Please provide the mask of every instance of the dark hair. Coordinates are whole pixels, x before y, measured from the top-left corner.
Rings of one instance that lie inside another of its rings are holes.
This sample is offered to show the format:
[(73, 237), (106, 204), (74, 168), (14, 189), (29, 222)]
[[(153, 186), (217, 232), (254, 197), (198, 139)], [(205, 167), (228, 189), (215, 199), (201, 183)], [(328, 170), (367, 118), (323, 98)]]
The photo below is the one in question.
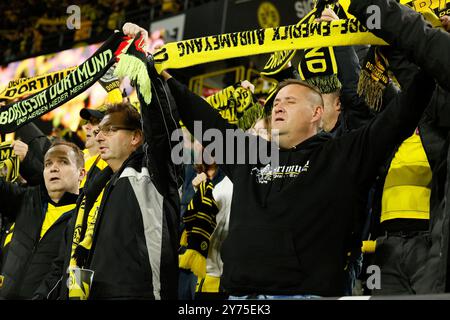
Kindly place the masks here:
[(52, 142), (52, 143), (50, 147), (47, 151), (47, 152), (51, 149), (55, 147), (63, 145), (68, 147), (73, 151), (74, 151), (77, 168), (84, 168), (84, 155), (83, 153), (78, 146), (73, 143), (66, 141), (62, 139), (57, 139)]
[(141, 115), (131, 103), (122, 102), (124, 103), (120, 103), (107, 105), (107, 110), (106, 108), (105, 115), (116, 113), (123, 113), (123, 119), (124, 123), (123, 124), (131, 128), (138, 130), (142, 130), (141, 119)]

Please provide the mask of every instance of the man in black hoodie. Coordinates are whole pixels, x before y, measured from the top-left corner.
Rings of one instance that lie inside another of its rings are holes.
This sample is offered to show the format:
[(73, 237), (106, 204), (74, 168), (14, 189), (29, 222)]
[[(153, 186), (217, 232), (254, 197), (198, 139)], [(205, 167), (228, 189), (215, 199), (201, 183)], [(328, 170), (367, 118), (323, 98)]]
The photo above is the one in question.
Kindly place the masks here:
[[(230, 233), (223, 246), (224, 273), (223, 278), (224, 287), (231, 295), (311, 295), (330, 296), (343, 294), (343, 274), (346, 249), (355, 216), (359, 213), (359, 203), (365, 198), (379, 166), (394, 147), (412, 133), (428, 100), (433, 89), (432, 82), (422, 74), (417, 74), (414, 83), (378, 117), (363, 128), (336, 139), (331, 139), (327, 134), (317, 134), (323, 108), (320, 95), (305, 84), (293, 81), (282, 84), (275, 99), (272, 115), (272, 128), (279, 131), (279, 166), (275, 168), (247, 165), (222, 164), (222, 168), (235, 185), (230, 222)], [(184, 87), (173, 79), (168, 79), (168, 83), (180, 109), (180, 115), (190, 131), (195, 120), (202, 120), (205, 129), (215, 126), (223, 132), (230, 126)], [(423, 89), (420, 95), (416, 93), (418, 86)]]
[[(383, 112), (366, 126), (335, 139), (324, 133), (318, 133), (323, 107), (322, 98), (316, 90), (303, 82), (291, 81), (282, 83), (275, 98), (272, 113), (272, 128), (278, 130), (279, 148), (279, 166), (246, 163), (240, 164), (226, 162), (219, 164), (234, 185), (229, 234), (222, 247), (222, 256), (224, 264), (222, 283), (228, 293), (235, 296), (276, 295), (307, 295), (334, 296), (343, 294), (345, 251), (356, 215), (361, 214), (359, 202), (366, 198), (379, 167), (396, 146), (413, 133), (434, 89), (434, 83), (421, 71), (413, 76), (411, 84), (399, 96), (392, 100)], [(227, 129), (235, 129), (201, 98), (191, 92), (183, 85), (163, 72), (176, 103), (182, 120), (189, 131), (194, 133), (197, 140), (202, 141), (203, 135), (209, 129), (218, 129), (225, 138)], [(226, 145), (219, 151), (226, 156), (231, 152), (246, 156), (248, 161), (252, 149), (248, 145), (241, 150), (229, 149)], [(202, 121), (202, 130), (193, 130), (195, 121)], [(123, 30), (130, 34), (142, 29)], [(258, 144), (269, 143), (261, 138)], [(205, 147), (210, 143), (203, 141)]]

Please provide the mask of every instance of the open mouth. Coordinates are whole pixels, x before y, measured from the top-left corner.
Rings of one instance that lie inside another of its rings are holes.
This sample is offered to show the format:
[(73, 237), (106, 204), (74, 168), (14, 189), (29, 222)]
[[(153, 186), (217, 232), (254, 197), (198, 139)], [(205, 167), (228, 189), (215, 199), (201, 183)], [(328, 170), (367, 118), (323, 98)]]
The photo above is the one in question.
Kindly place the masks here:
[(51, 179), (50, 177), (50, 182), (58, 181), (61, 179), (57, 177), (52, 177)]

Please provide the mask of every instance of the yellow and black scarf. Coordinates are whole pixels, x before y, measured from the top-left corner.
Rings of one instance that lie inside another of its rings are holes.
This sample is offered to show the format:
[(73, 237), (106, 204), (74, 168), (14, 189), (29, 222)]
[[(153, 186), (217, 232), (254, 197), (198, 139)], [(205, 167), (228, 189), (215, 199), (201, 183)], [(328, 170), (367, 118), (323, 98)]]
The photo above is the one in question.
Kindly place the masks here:
[(380, 111), (382, 106), (382, 99), (384, 90), (389, 83), (389, 73), (388, 75), (389, 64), (387, 59), (382, 52), (383, 48), (376, 46), (372, 46), (369, 50), (364, 61), (360, 74), (357, 91), (360, 96), (364, 96), (366, 104), (371, 108), (377, 111)]
[(212, 95), (207, 97), (206, 100), (210, 105), (219, 111), (220, 115), (230, 123), (232, 124), (236, 124), (245, 131), (249, 124), (256, 115), (260, 115), (263, 110), (262, 106), (256, 102), (256, 100), (251, 91), (240, 86), (240, 82), (227, 87)]
[(76, 67), (70, 67), (65, 69), (41, 75), (28, 78), (22, 78), (10, 81), (7, 87), (0, 94), (0, 101), (5, 100), (12, 100), (37, 93), (56, 83), (61, 80), (68, 75), (68, 74), (76, 69)]
[(186, 212), (183, 218), (183, 222), (185, 226), (180, 242), (181, 245), (186, 247), (186, 251), (179, 256), (179, 267), (185, 269), (191, 270), (194, 274), (200, 278), (206, 277), (206, 260), (208, 253), (211, 236), (216, 227), (216, 216), (219, 210), (215, 201), (212, 193), (214, 186), (210, 180), (205, 180), (199, 187), (193, 198), (189, 204)]
[(85, 300), (88, 297), (90, 288), (81, 286), (81, 285), (76, 286), (76, 278), (74, 274), (75, 270), (84, 269), (87, 265), (90, 252), (92, 248), (94, 233), (98, 218), (99, 209), (102, 203), (104, 193), (107, 187), (113, 173), (110, 167), (107, 167), (90, 179), (85, 187), (81, 196), (81, 200), (77, 207), (77, 212), (71, 248), (71, 256), (69, 266), (69, 274), (71, 281), (77, 290), (69, 290), (69, 299)]
[(0, 108), (0, 132), (7, 133), (16, 131), (19, 127), (36, 119), (42, 115), (56, 108), (70, 100), (84, 91), (100, 79), (103, 75), (116, 61), (122, 53), (133, 41), (130, 37), (126, 37), (121, 33), (117, 32), (112, 35), (93, 55), (73, 71), (64, 71), (63, 73), (68, 72), (68, 75), (45, 89), (38, 92), (25, 99), (7, 105)]
[(19, 157), (14, 154), (13, 146), (11, 146), (11, 142), (8, 141), (0, 143), (0, 175), (7, 181), (13, 182), (17, 180), (19, 176), (19, 172), (20, 162)]
[[(386, 45), (386, 42), (370, 33), (364, 25), (352, 17), (330, 22), (315, 22), (305, 23), (306, 19), (311, 18), (311, 12), (299, 23), (294, 25), (229, 33), (175, 42), (167, 43), (152, 56), (157, 72), (174, 68), (178, 69), (211, 62), (246, 56), (285, 51), (275, 63), (268, 63), (268, 68), (283, 66), (292, 58), (287, 51), (325, 47), (356, 45)], [(0, 133), (12, 132), (22, 125), (28, 123), (68, 101), (85, 90), (95, 82), (118, 60), (119, 62), (115, 71), (116, 76), (128, 76), (141, 87), (144, 100), (149, 103), (151, 99), (151, 85), (146, 70), (146, 55), (143, 49), (143, 39), (139, 34), (134, 40), (124, 36), (121, 32), (117, 32), (111, 37), (88, 59), (75, 70), (55, 84), (25, 99), (0, 108)], [(436, 25), (440, 24), (435, 12), (446, 13), (447, 5), (442, 12), (441, 2), (437, 0), (403, 0), (399, 2), (412, 6), (416, 10), (423, 13), (425, 17), (430, 16)], [(348, 8), (349, 0), (339, 0), (343, 8)], [(335, 3), (335, 1), (324, 0), (319, 5)], [(420, 3), (426, 4), (420, 7)]]
[[(336, 92), (341, 89), (342, 85), (338, 77), (338, 68), (333, 47), (316, 47), (318, 48), (304, 49), (298, 68), (301, 79), (318, 88), (322, 94), (326, 94)], [(315, 14), (309, 18), (308, 23), (312, 23), (314, 18), (319, 17), (322, 13), (326, 6), (335, 11), (337, 16), (341, 19), (348, 19), (347, 15), (341, 7), (335, 5), (336, 0), (332, 1), (327, 1), (319, 0), (316, 5), (315, 9)]]
[(77, 215), (73, 237), (72, 243), (71, 258), (70, 265), (72, 266), (85, 267), (92, 243), (93, 235), (99, 209), (102, 202), (103, 195), (112, 175), (112, 171), (110, 167), (107, 167), (90, 179), (85, 186), (82, 194), (81, 201), (78, 206)]
[[(358, 85), (358, 94), (364, 97), (366, 104), (371, 108), (377, 111), (380, 111), (382, 107), (382, 99), (384, 90), (388, 85), (390, 80), (389, 73), (389, 62), (384, 53), (385, 50), (389, 50), (388, 48), (379, 46), (371, 46), (367, 54), (363, 63)], [(450, 5), (447, 1), (431, 0), (396, 0), (399, 2), (421, 13), (424, 17), (433, 27), (437, 27), (441, 26), (438, 16), (440, 17), (450, 13)]]

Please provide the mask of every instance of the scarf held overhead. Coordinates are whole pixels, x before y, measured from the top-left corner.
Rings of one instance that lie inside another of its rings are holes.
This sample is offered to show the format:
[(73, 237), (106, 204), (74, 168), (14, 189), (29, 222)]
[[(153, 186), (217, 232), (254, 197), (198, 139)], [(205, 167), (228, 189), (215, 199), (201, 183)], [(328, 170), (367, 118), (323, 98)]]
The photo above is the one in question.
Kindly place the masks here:
[(160, 73), (164, 70), (174, 68), (184, 68), (199, 64), (241, 57), (286, 50), (304, 49), (327, 46), (340, 46), (369, 44), (386, 45), (386, 42), (370, 33), (365, 26), (355, 19), (348, 19), (329, 22), (315, 22), (311, 23), (231, 33), (188, 40), (166, 44), (154, 54), (155, 68)]
[(129, 45), (130, 38), (125, 36), (121, 33), (117, 32), (112, 35), (96, 52), (75, 70), (70, 73), (64, 78), (46, 89), (27, 98), (0, 108), (0, 132), (7, 133), (16, 131), (19, 127), (36, 119), (46, 113), (69, 101), (74, 97), (83, 92), (97, 81), (115, 62), (117, 57), (126, 46)]
[[(267, 76), (275, 74), (282, 70), (292, 59), (296, 53), (296, 50), (289, 50), (285, 51), (279, 51), (271, 53), (270, 57), (264, 66), (262, 72), (261, 70), (261, 75)], [(313, 10), (308, 13), (298, 22), (296, 26), (300, 26), (301, 24), (306, 23), (312, 18), (314, 18), (316, 12), (317, 12), (315, 7)]]
[(2, 92), (0, 94), (0, 100), (13, 100), (28, 95), (34, 94), (56, 83), (61, 80), (77, 68), (75, 67), (72, 67), (61, 70), (38, 76), (27, 78), (22, 78), (15, 80), (10, 81), (7, 88)]
[[(166, 44), (153, 55), (156, 70), (160, 73), (165, 69), (190, 67), (195, 65), (233, 58), (260, 54), (311, 48), (354, 45), (386, 45), (387, 43), (370, 33), (365, 26), (353, 18), (326, 22), (316, 22), (271, 28), (230, 33), (175, 42)], [(116, 75), (130, 75), (135, 82), (142, 86), (141, 90), (144, 94), (148, 91), (148, 96), (143, 96), (147, 103), (150, 98), (150, 84), (142, 66), (145, 55), (142, 49), (142, 39), (138, 37), (131, 46), (131, 40), (118, 32), (111, 37), (86, 61), (62, 80), (42, 91), (26, 99), (5, 106), (0, 108), (0, 133), (7, 133), (15, 131), (21, 126), (60, 106), (85, 90), (100, 78), (117, 60), (121, 60), (123, 55), (132, 67), (126, 67), (124, 63), (116, 68)], [(420, 12), (426, 12), (436, 17), (436, 11), (441, 15), (449, 10), (446, 0), (444, 9), (439, 0), (420, 0), (408, 1), (402, 0), (401, 3), (405, 3)], [(344, 9), (348, 8), (349, 0), (341, 0), (340, 3)], [(284, 53), (283, 63), (289, 60), (290, 54)], [(126, 55), (121, 54), (126, 48), (130, 48)]]
[(234, 85), (227, 87), (212, 95), (207, 97), (206, 100), (211, 106), (218, 110), (221, 115), (224, 119), (228, 120), (229, 123), (236, 124), (246, 110), (254, 106), (255, 102), (252, 94), (250, 90), (245, 89), (238, 83)]

